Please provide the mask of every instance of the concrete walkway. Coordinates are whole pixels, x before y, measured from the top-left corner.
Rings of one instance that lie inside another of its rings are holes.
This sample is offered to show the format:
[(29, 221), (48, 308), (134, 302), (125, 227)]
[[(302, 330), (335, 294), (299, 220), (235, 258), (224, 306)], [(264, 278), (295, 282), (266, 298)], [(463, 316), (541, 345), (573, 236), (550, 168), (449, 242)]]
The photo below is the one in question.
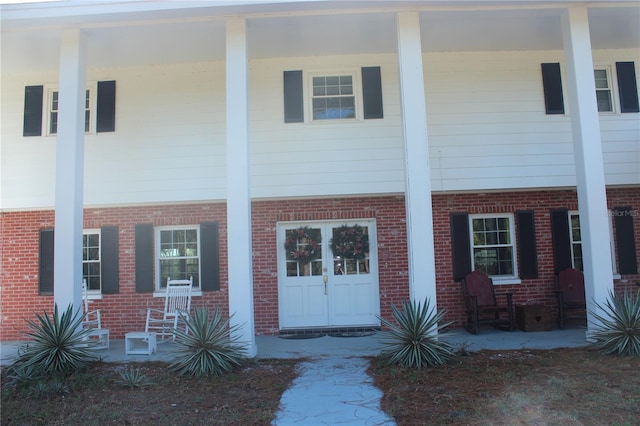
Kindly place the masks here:
[(366, 372), (370, 362), (364, 358), (352, 357), (324, 357), (301, 363), (298, 367), (300, 375), (293, 381), (289, 389), (282, 395), (278, 414), (272, 424), (277, 426), (306, 425), (395, 425), (394, 420), (380, 410), (381, 391), (373, 386), (373, 380)]

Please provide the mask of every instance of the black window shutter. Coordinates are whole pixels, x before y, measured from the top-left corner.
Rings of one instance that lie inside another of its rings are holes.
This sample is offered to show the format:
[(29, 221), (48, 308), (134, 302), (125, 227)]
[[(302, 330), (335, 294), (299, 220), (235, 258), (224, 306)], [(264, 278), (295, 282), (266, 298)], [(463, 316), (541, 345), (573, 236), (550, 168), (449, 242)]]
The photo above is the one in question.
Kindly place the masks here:
[(153, 233), (154, 229), (152, 224), (135, 224), (135, 270), (136, 292), (143, 293), (153, 292), (154, 288), (153, 279), (154, 250), (153, 245)]
[(560, 63), (542, 63), (541, 65), (546, 114), (564, 114), (564, 108)]
[(43, 86), (25, 86), (25, 93), (23, 125), (23, 136), (41, 136), (42, 132), (43, 104)]
[(214, 291), (220, 289), (219, 268), (219, 247), (218, 222), (202, 222), (200, 226), (201, 262), (201, 289), (204, 291)]
[(41, 229), (39, 237), (39, 295), (53, 295), (54, 289), (54, 229)]
[(105, 226), (101, 228), (101, 268), (102, 290), (102, 294), (117, 294), (119, 291), (119, 230), (117, 226)]
[(96, 132), (111, 132), (115, 131), (115, 107), (116, 85), (116, 81), (99, 81), (97, 85), (97, 106), (96, 113), (97, 117), (96, 124)]
[(635, 113), (640, 112), (640, 107), (638, 97), (638, 93), (635, 69), (633, 61), (629, 62), (617, 62), (616, 67), (621, 109), (622, 113)]
[(453, 273), (454, 281), (459, 281), (471, 272), (471, 254), (469, 230), (469, 221), (467, 213), (451, 213), (450, 217), (452, 241)]
[(520, 269), (519, 274), (521, 278), (530, 279), (538, 277), (536, 241), (535, 234), (535, 223), (533, 211), (516, 211), (518, 234), (518, 249), (520, 261)]
[(616, 240), (616, 247), (618, 262), (619, 274), (638, 274), (637, 258), (633, 219), (633, 215), (634, 211), (629, 207), (614, 207), (614, 217)]
[(568, 211), (567, 209), (557, 209), (551, 211), (551, 226), (553, 250), (555, 269), (556, 274), (564, 269), (572, 267), (571, 249), (570, 242)]
[(382, 86), (381, 85), (381, 70), (379, 66), (374, 67), (363, 67), (361, 71), (362, 75), (363, 97), (364, 119), (374, 119), (383, 118)]
[(302, 73), (301, 69), (296, 71), (284, 71), (283, 75), (284, 89), (284, 123), (295, 123), (304, 121), (303, 94), (303, 84)]

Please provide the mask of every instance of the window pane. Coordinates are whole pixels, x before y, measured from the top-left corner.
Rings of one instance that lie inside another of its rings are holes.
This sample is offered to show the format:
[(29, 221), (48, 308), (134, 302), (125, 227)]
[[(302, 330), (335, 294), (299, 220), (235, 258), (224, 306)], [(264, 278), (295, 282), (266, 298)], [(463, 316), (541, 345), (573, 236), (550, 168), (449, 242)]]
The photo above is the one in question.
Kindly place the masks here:
[(50, 133), (52, 134), (56, 134), (57, 132), (57, 120), (58, 116), (57, 112), (51, 112), (50, 117)]
[(326, 102), (327, 108), (336, 109), (338, 109), (340, 106), (340, 98), (334, 97), (332, 98), (326, 98)]
[(85, 233), (82, 237), (82, 248), (83, 262), (82, 266), (83, 274), (83, 278), (87, 283), (88, 290), (101, 291), (101, 274), (100, 251), (100, 233)]
[(597, 104), (599, 112), (612, 112), (612, 106), (611, 95), (609, 90), (597, 90), (596, 92)]
[(297, 269), (298, 264), (297, 262), (293, 262), (287, 261), (286, 264), (287, 276), (290, 277), (294, 276), (292, 277), (298, 276), (298, 267)]
[(597, 89), (602, 88), (609, 88), (608, 83), (607, 74), (606, 70), (594, 70), (595, 82), (595, 86)]
[(193, 283), (194, 287), (199, 287), (199, 274), (198, 233), (198, 229), (175, 229), (160, 231), (160, 284), (161, 288), (166, 287), (167, 278), (176, 279), (188, 279), (193, 276)]
[(473, 243), (474, 269), (483, 271), (490, 275), (514, 275), (513, 243), (511, 237), (511, 222), (509, 217), (488, 217), (486, 218), (473, 218), (471, 223), (473, 231)]
[(313, 85), (312, 114), (314, 120), (355, 118), (355, 100), (351, 76), (328, 76), (324, 77), (313, 77)]
[(340, 87), (338, 86), (327, 86), (326, 89), (326, 95), (330, 95), (332, 96), (339, 95), (340, 93)]
[(331, 85), (335, 86), (339, 85), (340, 81), (339, 77), (337, 76), (329, 76), (331, 77), (326, 77), (325, 85)]

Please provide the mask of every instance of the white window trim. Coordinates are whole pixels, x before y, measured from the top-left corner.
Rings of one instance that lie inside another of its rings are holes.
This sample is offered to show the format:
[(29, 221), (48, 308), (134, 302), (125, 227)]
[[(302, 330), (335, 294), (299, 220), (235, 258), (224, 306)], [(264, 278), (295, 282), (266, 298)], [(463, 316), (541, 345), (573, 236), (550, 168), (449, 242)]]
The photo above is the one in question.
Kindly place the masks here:
[(511, 240), (511, 245), (513, 249), (513, 275), (506, 275), (490, 276), (495, 285), (504, 285), (521, 284), (521, 280), (518, 275), (517, 252), (515, 228), (515, 219), (513, 213), (498, 213), (494, 214), (470, 214), (468, 224), (469, 228), (469, 232), (471, 264), (472, 271), (475, 270), (473, 235), (473, 219), (500, 218), (509, 218), (509, 229)]
[[(599, 62), (593, 64), (593, 71), (600, 69), (606, 69), (610, 85), (612, 100), (612, 111), (601, 112), (597, 111), (600, 116), (607, 116), (620, 115), (621, 111), (618, 86), (617, 77), (615, 70), (615, 62)], [(565, 108), (564, 117), (571, 117), (570, 106), (571, 106), (568, 100), (569, 89), (567, 85), (568, 81), (568, 74), (567, 74), (565, 65), (562, 61), (560, 64), (561, 72), (561, 82), (564, 101), (564, 110)], [(595, 79), (594, 81), (594, 87), (595, 85)], [(597, 102), (596, 104), (596, 110), (597, 108)]]
[[(612, 273), (613, 279), (620, 279), (621, 277), (617, 270), (617, 264), (616, 260), (617, 258), (616, 248), (614, 243), (613, 232), (613, 213), (608, 209), (608, 222), (609, 226), (610, 246), (612, 269)], [(571, 244), (571, 255), (572, 267), (575, 267), (574, 263), (573, 252), (573, 241), (571, 233), (571, 229), (569, 229), (569, 237)], [(579, 215), (579, 210), (570, 210), (568, 212), (569, 228), (571, 225), (571, 215)], [(580, 243), (582, 246), (582, 239)], [(582, 228), (581, 233), (582, 235)]]
[(617, 79), (613, 70), (615, 64), (609, 63), (597, 63), (593, 65), (594, 70), (605, 70), (607, 75), (607, 79), (611, 93), (612, 111), (598, 111), (598, 115), (618, 115), (620, 112), (620, 103), (619, 99), (617, 83)]
[[(305, 123), (321, 125), (327, 123), (333, 124), (338, 123), (351, 123), (363, 121), (363, 116), (361, 68), (341, 68), (322, 70), (313, 70), (305, 73), (305, 83), (303, 86), (303, 91), (305, 114)], [(355, 118), (331, 119), (313, 120), (313, 77), (344, 76), (349, 74), (352, 78), (355, 114)]]
[[(160, 226), (154, 227), (154, 234), (155, 262), (154, 260), (155, 277), (153, 297), (165, 297), (166, 293), (165, 289), (161, 289), (160, 276), (160, 246), (161, 240), (160, 235), (161, 231), (172, 230), (182, 230), (193, 229), (197, 231), (197, 238), (198, 252), (197, 256), (199, 261), (198, 264), (199, 269), (198, 273), (201, 277), (201, 234), (199, 225), (172, 225), (170, 226)], [(202, 296), (202, 291), (201, 287), (194, 287), (191, 292), (192, 296)]]
[[(45, 102), (43, 114), (44, 114), (42, 134), (51, 137), (56, 137), (57, 133), (50, 133), (51, 115), (51, 104), (53, 92), (59, 92), (59, 87), (55, 84), (44, 84)], [(97, 108), (97, 81), (91, 81), (87, 83), (86, 90), (90, 91), (89, 100), (90, 116), (89, 131), (84, 134), (89, 135), (96, 134)]]
[[(98, 229), (83, 229), (83, 235), (98, 234), (100, 239), (100, 244), (99, 248), (100, 252), (100, 266), (101, 286), (101, 290), (91, 290), (87, 289), (87, 296), (89, 300), (97, 300), (102, 299), (102, 238), (101, 231), (98, 227)], [(83, 265), (84, 265), (84, 260), (82, 261)]]

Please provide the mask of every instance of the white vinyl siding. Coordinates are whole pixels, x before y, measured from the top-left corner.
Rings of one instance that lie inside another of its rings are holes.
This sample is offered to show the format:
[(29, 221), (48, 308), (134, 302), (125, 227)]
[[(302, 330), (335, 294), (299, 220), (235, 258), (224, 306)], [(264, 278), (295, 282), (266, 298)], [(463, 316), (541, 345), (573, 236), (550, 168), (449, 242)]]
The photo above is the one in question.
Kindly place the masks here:
[[(403, 194), (405, 186), (402, 126), (396, 54), (305, 57), (251, 59), (249, 67), (249, 139), (252, 198), (305, 197), (352, 195)], [(540, 67), (541, 62), (563, 62), (563, 51), (530, 51), (526, 52), (482, 52), (428, 53), (423, 56), (431, 178), (433, 192), (570, 187), (576, 186), (574, 154), (570, 115), (545, 116)], [(88, 70), (89, 81), (118, 80), (118, 132), (85, 135), (84, 202), (86, 206), (225, 200), (227, 192), (226, 172), (225, 65), (223, 61)], [(2, 74), (1, 145), (3, 160), (1, 171), (2, 191), (1, 209), (51, 208), (55, 201), (55, 138), (22, 138), (24, 86), (56, 82), (56, 72), (18, 75)], [(282, 71), (287, 70), (311, 70), (318, 75), (333, 75), (340, 70), (358, 70), (364, 66), (381, 66), (384, 118), (377, 120), (324, 120), (292, 126), (283, 123)], [(638, 138), (640, 123), (636, 114), (600, 114), (606, 185), (639, 185), (640, 153)], [(594, 51), (594, 61), (605, 64), (640, 56), (637, 49)]]

